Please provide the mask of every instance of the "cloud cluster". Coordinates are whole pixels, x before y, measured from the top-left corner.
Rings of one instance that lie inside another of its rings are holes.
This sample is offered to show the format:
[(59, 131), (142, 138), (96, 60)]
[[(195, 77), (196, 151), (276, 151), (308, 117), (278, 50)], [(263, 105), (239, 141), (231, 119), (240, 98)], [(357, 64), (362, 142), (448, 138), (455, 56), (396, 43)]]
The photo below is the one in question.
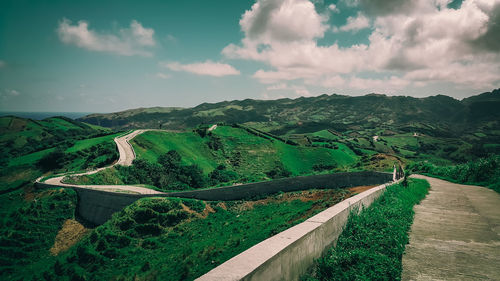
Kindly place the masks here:
[(410, 86), (420, 86), (435, 83), (450, 83), (458, 87), (466, 87), (470, 89), (490, 89), (500, 84), (500, 24), (500, 0), (464, 0), (458, 9), (448, 8), (449, 0), (343, 0), (360, 11), (337, 30), (354, 32), (364, 28), (371, 28), (368, 44), (358, 44), (342, 48), (336, 43), (329, 45), (319, 45), (317, 41), (333, 28), (328, 25), (328, 17), (317, 12), (313, 4), (307, 0), (258, 0), (251, 8), (242, 15), (240, 26), (245, 35), (240, 44), (230, 44), (221, 51), (228, 58), (260, 61), (269, 65), (271, 70), (258, 69), (252, 76), (264, 84), (297, 83), (339, 89), (355, 88), (388, 92), (400, 90)]
[(347, 23), (343, 26), (338, 29), (341, 31), (357, 31), (366, 28), (370, 27), (370, 24), (369, 19), (360, 12), (359, 12), (356, 17), (348, 17), (347, 19)]
[(89, 29), (89, 23), (83, 20), (74, 25), (68, 19), (64, 19), (58, 24), (57, 32), (61, 41), (67, 44), (71, 44), (88, 50), (114, 53), (119, 55), (130, 56), (134, 55), (151, 56), (151, 52), (144, 48), (155, 46), (154, 34), (154, 30), (150, 28), (145, 28), (137, 21), (133, 20), (128, 28), (123, 28), (117, 31), (116, 34), (110, 34), (102, 33)]
[(219, 77), (226, 76), (234, 75), (238, 75), (241, 73), (231, 65), (217, 62), (213, 62), (208, 60), (204, 62), (186, 64), (182, 64), (178, 62), (164, 62), (160, 63), (160, 65), (173, 71), (178, 71), (187, 72), (199, 75)]

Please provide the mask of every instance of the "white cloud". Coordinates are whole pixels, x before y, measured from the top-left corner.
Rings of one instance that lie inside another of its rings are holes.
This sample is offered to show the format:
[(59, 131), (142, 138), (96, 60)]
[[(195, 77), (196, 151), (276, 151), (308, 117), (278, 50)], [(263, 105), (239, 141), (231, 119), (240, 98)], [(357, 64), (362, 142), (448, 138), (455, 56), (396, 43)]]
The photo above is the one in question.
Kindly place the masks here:
[(377, 79), (367, 79), (355, 77), (351, 78), (348, 83), (348, 87), (354, 89), (360, 89), (369, 91), (373, 92), (394, 93), (402, 89), (407, 86), (410, 82), (404, 79), (394, 76), (389, 78)]
[(334, 13), (340, 13), (340, 11), (336, 5), (334, 4), (330, 4), (328, 7), (328, 9)]
[(174, 36), (170, 34), (167, 34), (166, 36), (166, 40), (173, 43), (177, 43), (178, 41), (178, 39)]
[(154, 30), (150, 28), (144, 28), (140, 23), (135, 20), (131, 22), (130, 27), (121, 29), (115, 34), (100, 33), (89, 29), (89, 23), (83, 20), (74, 25), (67, 19), (63, 19), (60, 23), (57, 30), (60, 40), (66, 44), (71, 44), (88, 50), (114, 53), (120, 55), (130, 56), (134, 55), (149, 56), (153, 56), (150, 51), (145, 50), (145, 47), (150, 47), (155, 46), (154, 34)]
[(209, 60), (198, 63), (187, 64), (183, 64), (176, 62), (166, 62), (160, 63), (160, 65), (169, 69), (173, 71), (181, 71), (193, 73), (199, 75), (203, 75), (219, 77), (233, 75), (238, 75), (241, 73), (231, 65), (217, 62), (213, 62)]
[(299, 85), (289, 85), (285, 83), (281, 83), (273, 85), (267, 87), (266, 90), (271, 91), (279, 91), (292, 92), (296, 95), (293, 96), (311, 96), (311, 94), (307, 88), (303, 86)]
[(167, 79), (171, 78), (171, 75), (159, 72), (155, 74), (155, 77), (162, 79)]
[(287, 84), (283, 83), (278, 83), (280, 84), (275, 84), (267, 87), (266, 89), (269, 90), (284, 90), (288, 89), (288, 88)]
[(306, 0), (258, 0), (252, 7), (252, 8), (244, 13), (240, 21), (240, 25), (247, 37), (260, 43), (268, 44), (277, 41), (287, 42), (309, 40), (316, 38), (322, 37), (327, 28), (325, 22), (327, 18), (316, 13), (314, 4)]
[(12, 89), (6, 89), (2, 90), (4, 91), (0, 90), (0, 96), (5, 99), (9, 97), (13, 97), (21, 95), (20, 94), (20, 92), (16, 90)]
[(354, 31), (354, 32), (370, 27), (370, 23), (368, 18), (359, 12), (356, 17), (348, 17), (347, 19), (347, 23), (343, 26), (340, 27), (339, 30), (344, 31)]
[(291, 85), (284, 83), (279, 83), (277, 84), (268, 86), (261, 96), (265, 99), (272, 99), (289, 97), (290, 98), (294, 98), (302, 96), (307, 96), (305, 97), (312, 96), (310, 92), (305, 86), (301, 85)]
[(2, 68), (6, 66), (7, 65), (5, 61), (1, 60), (0, 61), (0, 68)]
[[(325, 29), (330, 28), (324, 17), (317, 12), (311, 2), (304, 0), (257, 0), (250, 10), (243, 13), (240, 25), (245, 34), (240, 44), (230, 44), (221, 51), (227, 58), (259, 61), (270, 66), (265, 69), (257, 70), (253, 76), (262, 83), (277, 85), (290, 82), (326, 87), (377, 88), (379, 92), (400, 90), (413, 85), (421, 87), (426, 83), (451, 83), (458, 87), (472, 89), (489, 89), (500, 86), (500, 44), (498, 38), (500, 31), (497, 23), (500, 18), (500, 0), (464, 0), (459, 9), (447, 9), (447, 0), (407, 0), (395, 3), (400, 0), (381, 1), (355, 0), (349, 1), (351, 5), (357, 5), (363, 10), (356, 17), (352, 17), (341, 29), (345, 31), (353, 31), (368, 27), (372, 30), (367, 44), (360, 44), (342, 48), (336, 43), (329, 45), (318, 45), (317, 40), (324, 36)], [(294, 18), (282, 15), (297, 15), (307, 9), (307, 17), (300, 18), (300, 24), (295, 24)], [(376, 6), (374, 2), (380, 3), (386, 10)], [(389, 2), (394, 4), (392, 8), (387, 8)], [(362, 72), (364, 78), (358, 78)]]

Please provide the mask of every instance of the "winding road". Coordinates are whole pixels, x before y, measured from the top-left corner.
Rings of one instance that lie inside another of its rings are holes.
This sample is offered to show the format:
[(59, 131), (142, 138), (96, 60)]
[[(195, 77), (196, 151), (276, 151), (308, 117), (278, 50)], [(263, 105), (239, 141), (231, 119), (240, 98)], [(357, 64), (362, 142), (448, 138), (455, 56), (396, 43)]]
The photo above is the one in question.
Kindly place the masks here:
[[(118, 192), (138, 194), (162, 194), (162, 192), (147, 188), (133, 185), (80, 185), (63, 183), (62, 181), (67, 174), (62, 175), (58, 175), (43, 181), (43, 183), (63, 187), (74, 187), (90, 189), (95, 189), (112, 192)], [(150, 130), (135, 130), (125, 135), (115, 138), (114, 140), (117, 146), (119, 153), (119, 159), (113, 165), (86, 172), (74, 174), (70, 175), (75, 176), (90, 175), (109, 168), (115, 166), (115, 165), (130, 166), (136, 157), (135, 153), (132, 146), (129, 141), (138, 135)], [(42, 182), (40, 177), (36, 182)]]

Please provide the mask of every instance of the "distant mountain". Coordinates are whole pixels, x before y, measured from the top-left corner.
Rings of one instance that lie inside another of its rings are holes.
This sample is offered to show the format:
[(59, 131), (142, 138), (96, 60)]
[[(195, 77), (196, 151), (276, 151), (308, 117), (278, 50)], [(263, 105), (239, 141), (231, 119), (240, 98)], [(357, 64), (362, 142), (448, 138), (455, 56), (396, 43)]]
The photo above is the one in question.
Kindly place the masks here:
[(296, 99), (256, 100), (249, 99), (214, 103), (204, 103), (192, 108), (142, 108), (107, 114), (92, 114), (77, 120), (106, 127), (121, 128), (153, 128), (180, 129), (194, 127), (200, 124), (211, 124), (219, 122), (232, 123), (258, 123), (260, 128), (265, 128), (279, 134), (285, 134), (291, 130), (296, 133), (329, 129), (340, 131), (357, 126), (374, 128), (387, 126), (392, 128), (396, 127), (402, 129), (414, 126), (419, 123), (418, 128), (423, 124), (430, 124), (429, 128), (437, 135), (443, 130), (447, 132), (459, 132), (472, 126), (478, 126), (477, 122), (499, 122), (500, 88), (491, 92), (478, 95), (460, 101), (448, 96), (440, 95), (423, 98), (417, 98), (405, 96), (390, 96), (375, 94), (355, 97), (333, 94), (314, 97), (301, 97)]

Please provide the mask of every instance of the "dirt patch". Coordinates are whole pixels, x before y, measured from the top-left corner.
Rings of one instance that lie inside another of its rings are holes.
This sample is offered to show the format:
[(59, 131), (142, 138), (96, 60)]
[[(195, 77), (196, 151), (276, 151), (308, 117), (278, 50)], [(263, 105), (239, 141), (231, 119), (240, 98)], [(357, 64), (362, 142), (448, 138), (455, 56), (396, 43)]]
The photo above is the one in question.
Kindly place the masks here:
[(181, 202), (182, 209), (186, 212), (190, 214), (192, 214), (199, 218), (203, 218), (205, 217), (201, 214), (191, 209), (187, 206), (182, 203)]
[(206, 201), (205, 203), (206, 205), (204, 210), (203, 211), (202, 216), (203, 214), (203, 218), (204, 217), (208, 216), (209, 213), (215, 213), (215, 211)]
[(227, 210), (228, 209), (225, 203), (223, 202), (219, 202), (216, 206), (221, 208), (225, 210)]
[(354, 187), (347, 189), (351, 192), (351, 196), (353, 196), (360, 193), (370, 189), (378, 185), (371, 185), (369, 186), (360, 186)]
[(205, 203), (205, 208), (202, 213), (198, 213), (182, 203), (181, 204), (182, 209), (186, 212), (195, 216), (198, 218), (206, 218), (209, 214), (210, 213), (215, 213), (215, 211), (206, 201)]
[(64, 223), (61, 229), (56, 236), (54, 244), (50, 250), (51, 255), (57, 255), (62, 252), (67, 250), (81, 239), (88, 231), (83, 225), (76, 221), (71, 219), (67, 219)]
[(30, 202), (39, 198), (42, 198), (51, 196), (56, 193), (60, 193), (64, 191), (65, 190), (61, 188), (56, 190), (54, 189), (50, 190), (46, 190), (41, 192), (36, 193), (36, 191), (32, 188), (27, 188), (29, 189), (25, 189), (24, 198), (25, 201)]
[(338, 202), (338, 197), (346, 198), (349, 196), (349, 192), (343, 189), (329, 189), (325, 190), (307, 190), (303, 191), (293, 192), (284, 193), (268, 197), (263, 199), (252, 201), (244, 201), (232, 207), (239, 211), (244, 211), (252, 209), (258, 205), (266, 205), (270, 203), (277, 203), (288, 202), (296, 200), (300, 200), (303, 202), (311, 201), (326, 202)]

